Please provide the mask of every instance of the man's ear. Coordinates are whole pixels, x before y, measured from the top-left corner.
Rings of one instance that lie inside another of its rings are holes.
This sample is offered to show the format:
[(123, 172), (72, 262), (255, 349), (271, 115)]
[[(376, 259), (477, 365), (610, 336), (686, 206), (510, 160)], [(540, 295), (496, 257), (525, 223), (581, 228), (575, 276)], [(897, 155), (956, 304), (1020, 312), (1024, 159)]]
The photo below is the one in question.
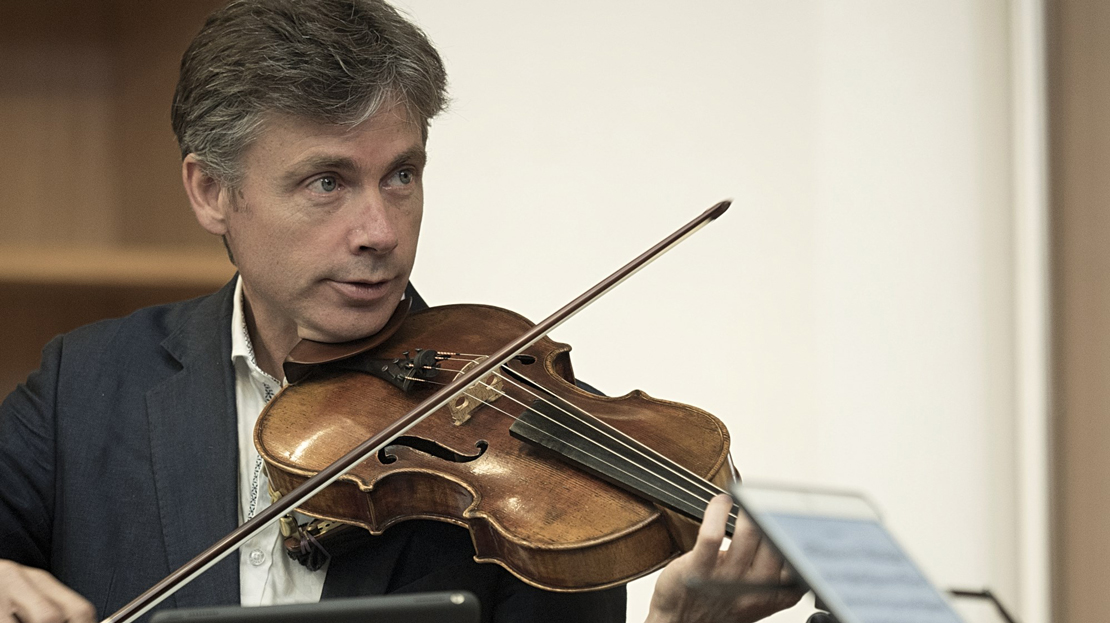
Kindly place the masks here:
[(226, 191), (217, 180), (207, 173), (199, 160), (191, 153), (184, 158), (182, 165), (182, 175), (184, 187), (195, 215), (200, 225), (208, 232), (221, 236), (227, 233), (226, 209), (230, 205), (224, 196)]

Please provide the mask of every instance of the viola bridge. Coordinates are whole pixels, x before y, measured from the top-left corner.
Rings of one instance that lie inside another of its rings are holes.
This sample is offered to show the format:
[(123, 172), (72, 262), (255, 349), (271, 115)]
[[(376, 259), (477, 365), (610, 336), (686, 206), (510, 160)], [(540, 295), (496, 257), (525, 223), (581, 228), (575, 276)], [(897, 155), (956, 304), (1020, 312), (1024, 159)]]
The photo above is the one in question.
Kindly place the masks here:
[[(448, 405), (454, 426), (460, 426), (469, 420), (473, 412), (484, 403), (492, 402), (504, 395), (502, 379), (496, 373), (492, 373), (468, 387), (456, 400)], [(456, 379), (478, 365), (489, 357), (479, 356), (462, 367), (457, 374)]]

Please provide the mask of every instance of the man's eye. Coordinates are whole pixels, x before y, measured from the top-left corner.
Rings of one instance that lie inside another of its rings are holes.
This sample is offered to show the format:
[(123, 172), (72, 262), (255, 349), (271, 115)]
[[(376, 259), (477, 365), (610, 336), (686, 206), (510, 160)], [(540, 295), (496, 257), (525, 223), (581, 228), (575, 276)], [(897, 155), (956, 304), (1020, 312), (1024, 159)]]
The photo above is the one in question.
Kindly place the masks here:
[(400, 186), (406, 186), (412, 184), (415, 180), (415, 172), (410, 169), (401, 169), (393, 174), (389, 181), (389, 185)]
[(310, 186), (315, 187), (316, 189), (326, 193), (332, 192), (338, 188), (338, 181), (335, 177), (329, 176), (325, 176), (314, 181)]

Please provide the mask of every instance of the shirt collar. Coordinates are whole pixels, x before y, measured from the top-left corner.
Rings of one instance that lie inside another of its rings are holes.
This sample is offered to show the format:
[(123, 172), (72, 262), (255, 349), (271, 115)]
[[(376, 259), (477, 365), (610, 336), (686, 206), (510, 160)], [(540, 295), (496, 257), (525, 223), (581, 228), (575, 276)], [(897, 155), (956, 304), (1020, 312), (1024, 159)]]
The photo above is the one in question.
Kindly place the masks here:
[(247, 364), (250, 370), (265, 374), (258, 366), (245, 318), (243, 299), (243, 284), (241, 276), (237, 276), (237, 281), (233, 298), (233, 305), (231, 327), (231, 359), (233, 364), (240, 360)]

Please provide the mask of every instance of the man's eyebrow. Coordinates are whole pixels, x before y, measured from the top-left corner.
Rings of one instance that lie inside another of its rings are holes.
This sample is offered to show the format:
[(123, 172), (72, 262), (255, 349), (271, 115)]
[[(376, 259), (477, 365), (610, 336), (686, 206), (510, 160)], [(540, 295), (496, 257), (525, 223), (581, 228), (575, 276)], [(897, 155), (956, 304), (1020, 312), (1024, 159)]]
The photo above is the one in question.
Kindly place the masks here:
[(306, 176), (319, 171), (331, 170), (341, 173), (352, 173), (359, 169), (358, 165), (352, 158), (323, 155), (310, 157), (297, 163), (283, 176), (287, 181), (296, 182)]
[[(291, 182), (295, 182), (315, 172), (328, 170), (348, 174), (358, 172), (361, 168), (355, 160), (349, 157), (321, 155), (310, 157), (294, 165), (284, 177)], [(423, 167), (427, 159), (426, 149), (417, 145), (397, 155), (387, 167), (387, 171), (392, 171), (401, 166), (407, 164)]]
[(413, 147), (399, 154), (391, 163), (387, 170), (391, 171), (402, 165), (407, 164), (423, 167), (426, 163), (427, 159), (427, 155), (426, 150), (421, 146)]

